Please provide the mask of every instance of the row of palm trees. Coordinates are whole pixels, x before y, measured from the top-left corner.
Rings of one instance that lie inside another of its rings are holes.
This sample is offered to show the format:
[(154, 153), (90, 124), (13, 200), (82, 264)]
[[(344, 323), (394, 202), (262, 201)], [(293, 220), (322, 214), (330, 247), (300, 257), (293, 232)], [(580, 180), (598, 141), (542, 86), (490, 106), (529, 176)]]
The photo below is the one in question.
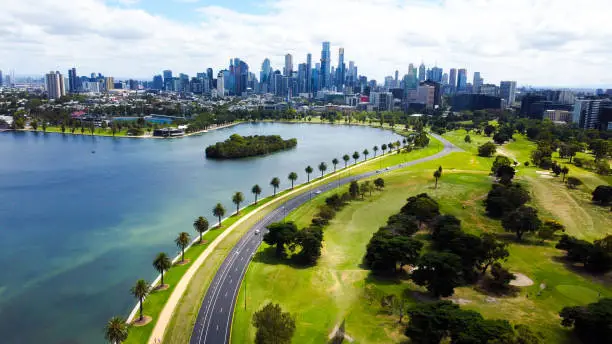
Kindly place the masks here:
[[(105, 333), (105, 337), (109, 342), (117, 344), (123, 342), (127, 339), (129, 327), (124, 318), (116, 316), (111, 318), (106, 324)], [(138, 322), (144, 322), (143, 303), (144, 299), (149, 295), (152, 290), (153, 286), (144, 279), (139, 279), (130, 290), (131, 294), (138, 300), (139, 308), (139, 315)], [(172, 261), (166, 253), (160, 252), (155, 257), (152, 264), (155, 269), (161, 276), (160, 285), (156, 288), (161, 289), (169, 287), (164, 282), (164, 275), (172, 266)], [(181, 264), (185, 264), (185, 250), (191, 242), (191, 237), (189, 233), (185, 232), (180, 232), (174, 240), (175, 244), (181, 250)], [(199, 234), (199, 243), (203, 244), (203, 233), (209, 229), (209, 222), (205, 217), (200, 216), (194, 220), (193, 225), (194, 230)], [(217, 203), (212, 210), (212, 214), (218, 219), (218, 223), (217, 228), (220, 228), (222, 220), (226, 213), (226, 209), (221, 203)], [(240, 214), (240, 206), (245, 200), (244, 196), (242, 192), (235, 192), (232, 197), (232, 201), (236, 206), (236, 214)], [(355, 151), (352, 156), (345, 154), (342, 158), (346, 168), (352, 157), (356, 165), (361, 156), (360, 152)], [(380, 149), (384, 155), (388, 148), (390, 152), (395, 148), (399, 149), (401, 145), (399, 141), (381, 145)], [(269, 182), (273, 189), (273, 197), (275, 197), (281, 183), (280, 178), (275, 177)], [(257, 183), (251, 190), (255, 197), (255, 204), (258, 204), (258, 199), (263, 190)], [(290, 172), (287, 178), (291, 183), (292, 190), (298, 178), (297, 172)], [(329, 167), (326, 162), (322, 162), (317, 166), (322, 178)], [(315, 170), (309, 165), (304, 170), (307, 175), (307, 183), (310, 183), (310, 176)], [(340, 162), (337, 158), (331, 160), (335, 173)], [(370, 153), (366, 148), (362, 153), (365, 161)], [(379, 146), (373, 146), (374, 158), (379, 150)], [(403, 140), (404, 146), (407, 142), (406, 139)]]

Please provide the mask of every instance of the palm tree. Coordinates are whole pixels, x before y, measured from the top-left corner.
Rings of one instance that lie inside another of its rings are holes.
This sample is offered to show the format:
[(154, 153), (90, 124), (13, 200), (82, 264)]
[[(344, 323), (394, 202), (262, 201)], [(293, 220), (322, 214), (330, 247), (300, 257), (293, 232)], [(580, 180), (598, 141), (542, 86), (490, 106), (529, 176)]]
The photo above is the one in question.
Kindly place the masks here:
[(325, 162), (321, 162), (318, 167), (318, 168), (321, 173), (321, 177), (323, 177), (324, 173), (327, 169), (327, 166)]
[(363, 152), (364, 157), (364, 161), (367, 160), (367, 155), (368, 157), (369, 153), (368, 149), (365, 149)]
[(140, 316), (139, 321), (143, 321), (143, 301), (145, 297), (149, 294), (150, 286), (147, 281), (143, 279), (139, 279), (134, 286), (130, 290), (132, 295), (139, 300), (140, 312)]
[(402, 141), (403, 145), (405, 146), (407, 144), (407, 140), (404, 138)]
[(170, 269), (171, 267), (171, 261), (167, 254), (163, 252), (161, 252), (156, 256), (153, 262), (153, 265), (156, 270), (161, 274), (161, 286), (165, 285), (164, 284), (164, 272)]
[(335, 157), (332, 161), (332, 163), (334, 167), (334, 174), (336, 171), (336, 167), (339, 162), (340, 161), (336, 158)]
[(251, 191), (255, 196), (255, 204), (257, 204), (257, 199), (259, 194), (261, 194), (262, 190), (260, 186), (257, 184), (253, 186)]
[(288, 176), (288, 178), (291, 182), (291, 189), (295, 188), (294, 187), (294, 183), (298, 178), (298, 176), (296, 172), (291, 172)]
[(384, 143), (381, 147), (381, 149), (383, 153), (384, 156), (386, 149), (387, 151), (387, 145), (385, 144)]
[(107, 323), (105, 327), (105, 339), (113, 344), (120, 344), (127, 340), (129, 332), (129, 327), (124, 318), (117, 316), (113, 316)]
[(225, 209), (221, 203), (217, 203), (215, 207), (213, 209), (213, 215), (218, 218), (218, 227), (222, 226), (221, 225), (221, 219), (225, 214), (226, 210)]
[(274, 192), (274, 196), (275, 196), (277, 188), (279, 187), (280, 183), (280, 179), (277, 177), (275, 177), (271, 180), (270, 185), (273, 186)]
[(360, 156), (358, 152), (356, 151), (355, 151), (352, 156), (355, 161), (355, 165), (356, 164), (358, 159), (359, 159)]
[(185, 232), (181, 232), (177, 237), (175, 240), (176, 245), (181, 249), (182, 253), (181, 263), (182, 262), (184, 262), (184, 252), (185, 248), (189, 245), (190, 240), (190, 236), (189, 234)]
[(347, 154), (346, 153), (343, 157), (344, 162), (345, 164), (345, 168), (346, 168), (348, 163), (350, 159), (350, 156)]
[(201, 216), (194, 221), (193, 226), (195, 230), (199, 233), (200, 237), (200, 243), (202, 243), (202, 234), (209, 228), (209, 224), (208, 220), (205, 217)]
[(436, 170), (433, 175), (436, 181), (435, 183), (435, 187), (437, 190), (438, 181), (442, 174), (441, 169), (441, 168), (437, 170)]
[(313, 168), (310, 165), (305, 168), (305, 172), (307, 173), (307, 183), (309, 183), (309, 177), (312, 172), (313, 172)]
[(239, 210), (240, 202), (241, 204), (244, 200), (243, 194), (241, 192), (237, 192), (233, 195), (232, 200), (232, 201), (235, 205), (236, 204), (237, 209), (236, 213), (239, 214)]
[(392, 151), (394, 147), (394, 143), (390, 142), (388, 145), (388, 147), (391, 154), (391, 150)]
[(378, 146), (374, 146), (373, 149), (374, 153), (374, 157), (376, 157), (377, 153), (378, 149), (379, 150)]

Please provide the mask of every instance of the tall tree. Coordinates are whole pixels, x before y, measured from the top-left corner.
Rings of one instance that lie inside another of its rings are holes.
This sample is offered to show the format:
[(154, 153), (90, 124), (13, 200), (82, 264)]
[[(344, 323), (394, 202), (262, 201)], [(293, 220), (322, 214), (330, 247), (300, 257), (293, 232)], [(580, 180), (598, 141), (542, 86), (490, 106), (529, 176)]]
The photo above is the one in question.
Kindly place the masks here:
[(239, 214), (240, 208), (240, 204), (244, 201), (244, 197), (242, 193), (240, 192), (236, 192), (232, 197), (232, 201), (235, 205), (236, 203), (236, 214)]
[(347, 154), (346, 153), (343, 157), (343, 160), (345, 164), (345, 168), (346, 168), (348, 163), (350, 160), (350, 156)]
[(184, 262), (184, 252), (185, 248), (189, 245), (190, 239), (190, 235), (186, 232), (181, 232), (175, 239), (175, 243), (182, 253), (181, 262)]
[(321, 173), (321, 177), (323, 177), (324, 173), (327, 169), (327, 164), (325, 162), (321, 162), (318, 167), (318, 168)]
[(481, 236), (481, 247), (476, 249), (480, 251), (479, 263), (479, 267), (483, 274), (485, 274), (489, 266), (494, 263), (500, 260), (506, 260), (509, 255), (507, 248), (507, 244), (503, 242), (496, 240), (494, 235), (490, 233), (483, 233)]
[(163, 287), (164, 283), (164, 272), (170, 269), (172, 264), (170, 259), (166, 253), (162, 252), (156, 256), (153, 262), (153, 265), (156, 271), (158, 271), (161, 275), (161, 284)]
[(336, 168), (338, 163), (339, 163), (339, 160), (336, 158), (335, 157), (332, 161), (332, 163), (334, 167), (334, 173), (336, 172)]
[(294, 183), (298, 178), (298, 176), (296, 172), (291, 172), (290, 174), (289, 172), (288, 178), (291, 182), (291, 189), (295, 188), (294, 187)]
[(310, 165), (305, 168), (305, 172), (307, 173), (307, 183), (309, 183), (310, 174), (313, 172), (313, 169)]
[(463, 281), (461, 273), (463, 272), (461, 258), (455, 254), (443, 252), (431, 252), (423, 255), (419, 261), (417, 269), (412, 274), (412, 280), (418, 285), (425, 286), (427, 290), (437, 297), (443, 296), (444, 297), (451, 296), (454, 292), (454, 288), (462, 284)]
[(131, 289), (131, 293), (134, 297), (138, 299), (139, 303), (140, 313), (139, 321), (143, 321), (143, 302), (144, 298), (148, 295), (150, 290), (150, 286), (148, 282), (143, 279), (139, 279), (136, 283)]
[(375, 145), (373, 148), (374, 156), (375, 158), (377, 154), (377, 152), (379, 149), (379, 147)]
[(258, 197), (262, 192), (262, 191), (261, 187), (257, 184), (252, 187), (251, 191), (255, 196), (255, 203), (256, 205), (258, 201)]
[(273, 223), (268, 226), (268, 233), (264, 234), (263, 241), (272, 246), (276, 245), (276, 253), (277, 257), (281, 257), (283, 255), (285, 246), (293, 241), (297, 232), (298, 232), (297, 227), (293, 222), (281, 222), (277, 223)]
[(364, 156), (364, 161), (367, 160), (367, 155), (368, 157), (369, 153), (368, 149), (366, 149), (362, 152)]
[(124, 318), (116, 316), (110, 319), (107, 323), (105, 327), (105, 339), (112, 344), (120, 344), (128, 339), (129, 331), (129, 327)]
[(436, 170), (433, 175), (435, 179), (435, 187), (437, 190), (438, 180), (440, 179), (442, 174), (440, 170)]
[(200, 243), (202, 243), (202, 234), (206, 231), (207, 231), (209, 227), (209, 223), (207, 219), (205, 217), (201, 216), (194, 220), (193, 226), (195, 230), (199, 233), (200, 239)]
[(280, 185), (280, 179), (278, 177), (274, 177), (271, 181), (270, 184), (273, 188), (274, 191), (273, 196), (277, 195), (276, 194), (276, 192)]
[(518, 240), (522, 240), (523, 234), (530, 232), (535, 232), (541, 227), (541, 221), (537, 215), (537, 210), (531, 207), (526, 206), (522, 206), (517, 209), (507, 214), (502, 220), (502, 227), (508, 232), (514, 232), (516, 235)]
[(565, 179), (567, 175), (569, 172), (569, 168), (566, 166), (564, 166), (561, 170), (562, 175), (563, 173), (563, 178), (562, 182), (565, 182)]
[(387, 146), (386, 144), (382, 144), (381, 149), (383, 153), (384, 156), (386, 149), (387, 151)]
[(356, 151), (355, 151), (352, 156), (353, 160), (354, 158), (355, 164), (356, 164), (360, 156), (360, 154)]
[(218, 218), (218, 227), (221, 227), (221, 220), (224, 215), (225, 215), (226, 211), (226, 210), (221, 203), (217, 203), (215, 207), (213, 209), (213, 215)]
[(382, 190), (385, 186), (385, 184), (384, 179), (379, 177), (380, 178), (378, 178), (374, 180), (374, 184), (377, 189)]
[(268, 303), (260, 310), (254, 313), (252, 321), (253, 325), (257, 329), (255, 337), (255, 344), (290, 344), (296, 328), (294, 319), (290, 313), (282, 311), (281, 307), (277, 304)]

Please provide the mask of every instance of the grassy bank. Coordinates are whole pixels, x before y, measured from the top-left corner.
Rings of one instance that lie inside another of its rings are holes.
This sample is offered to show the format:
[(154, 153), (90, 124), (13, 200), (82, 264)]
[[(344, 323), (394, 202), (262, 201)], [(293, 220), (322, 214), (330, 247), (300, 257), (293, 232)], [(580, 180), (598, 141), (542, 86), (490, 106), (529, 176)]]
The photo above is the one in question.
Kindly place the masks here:
[[(486, 217), (482, 202), (493, 183), (489, 175), (492, 158), (479, 158), (475, 154), (478, 145), (491, 139), (472, 134), (472, 144), (464, 143), (465, 132), (458, 131), (443, 135), (467, 151), (389, 173), (384, 176), (387, 185), (386, 190), (364, 200), (353, 202), (341, 211), (325, 230), (325, 240), (321, 258), (315, 267), (297, 268), (276, 260), (265, 242), (249, 267), (237, 301), (232, 330), (232, 343), (248, 343), (253, 341), (255, 330), (251, 324), (252, 314), (268, 302), (276, 302), (296, 316), (296, 332), (293, 341), (297, 343), (325, 343), (336, 325), (345, 320), (347, 333), (358, 343), (401, 343), (407, 339), (403, 334), (403, 326), (397, 324), (397, 318), (385, 314), (380, 305), (382, 295), (408, 293), (410, 303), (420, 302), (422, 289), (408, 280), (376, 278), (361, 266), (367, 243), (375, 231), (386, 222), (389, 215), (396, 213), (408, 197), (425, 191), (439, 201), (443, 213), (455, 215), (462, 220), (464, 230), (476, 234), (484, 232), (503, 233), (500, 222)], [(505, 264), (511, 271), (525, 274), (535, 282), (532, 286), (522, 288), (517, 297), (488, 297), (470, 286), (458, 288), (452, 298), (465, 308), (479, 311), (487, 318), (506, 319), (513, 322), (526, 324), (545, 335), (545, 343), (569, 343), (572, 339), (559, 323), (558, 312), (565, 306), (583, 304), (596, 301), (600, 297), (612, 297), (612, 282), (609, 277), (594, 277), (564, 264), (560, 258), (564, 253), (554, 248), (554, 242), (540, 244), (535, 240), (520, 244), (508, 237), (510, 257)], [(568, 192), (571, 198), (579, 198), (586, 190), (566, 190), (559, 180), (536, 177), (535, 168), (519, 166), (518, 180), (528, 185), (533, 197), (531, 204), (539, 209), (542, 218), (554, 218), (565, 224), (571, 234), (588, 239), (601, 235), (612, 228), (612, 217), (586, 200), (570, 204), (565, 217), (551, 209), (566, 203), (551, 192)], [(289, 214), (289, 219), (297, 222), (300, 227), (306, 226), (329, 193), (321, 195)], [(502, 148), (519, 159), (529, 155), (532, 143), (522, 137)], [(566, 220), (582, 212), (594, 222), (591, 228), (585, 228), (582, 219), (573, 226)], [(445, 169), (438, 189), (433, 189), (433, 172), (440, 164)], [(543, 205), (542, 197), (551, 193), (549, 207)]]

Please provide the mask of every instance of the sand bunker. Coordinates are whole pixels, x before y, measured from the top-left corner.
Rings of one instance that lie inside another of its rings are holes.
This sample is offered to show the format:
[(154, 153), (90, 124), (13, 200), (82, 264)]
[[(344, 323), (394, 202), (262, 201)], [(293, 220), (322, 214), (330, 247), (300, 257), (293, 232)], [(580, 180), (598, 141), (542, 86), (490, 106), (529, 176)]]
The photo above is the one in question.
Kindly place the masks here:
[(511, 280), (510, 285), (520, 287), (530, 286), (534, 284), (534, 283), (530, 278), (523, 274), (519, 273), (515, 273), (513, 274), (517, 277), (512, 281)]

